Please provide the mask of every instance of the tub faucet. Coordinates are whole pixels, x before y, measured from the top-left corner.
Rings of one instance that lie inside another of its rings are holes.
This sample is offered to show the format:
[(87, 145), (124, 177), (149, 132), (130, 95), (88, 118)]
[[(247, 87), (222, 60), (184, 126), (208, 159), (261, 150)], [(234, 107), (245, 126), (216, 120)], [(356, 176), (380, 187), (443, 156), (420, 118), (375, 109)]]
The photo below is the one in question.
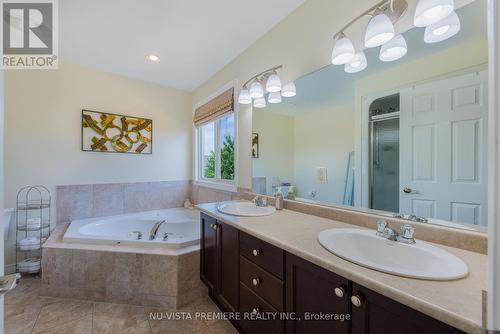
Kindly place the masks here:
[(164, 223), (165, 223), (165, 220), (161, 220), (163, 221), (156, 222), (152, 228), (150, 232), (149, 240), (154, 240), (156, 237), (159, 227)]

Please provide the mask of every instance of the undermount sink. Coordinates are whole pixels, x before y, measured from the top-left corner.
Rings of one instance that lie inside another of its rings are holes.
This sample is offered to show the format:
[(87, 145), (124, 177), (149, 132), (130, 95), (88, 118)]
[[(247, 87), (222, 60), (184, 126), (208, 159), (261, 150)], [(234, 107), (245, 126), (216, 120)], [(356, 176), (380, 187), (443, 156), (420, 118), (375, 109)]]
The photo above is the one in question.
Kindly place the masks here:
[(372, 269), (404, 277), (433, 280), (452, 280), (462, 278), (468, 274), (468, 267), (463, 261), (454, 255), (444, 250), (419, 240), (414, 244), (405, 244), (400, 242), (392, 241), (376, 235), (376, 231), (347, 228), (343, 229), (331, 229), (320, 232), (318, 238), (321, 245), (334, 254), (346, 260)]
[(237, 202), (230, 202), (224, 203), (218, 206), (218, 210), (225, 214), (237, 216), (243, 216), (252, 217), (265, 216), (273, 214), (277, 210), (273, 207), (269, 206), (262, 207), (256, 206), (253, 202), (239, 201)]

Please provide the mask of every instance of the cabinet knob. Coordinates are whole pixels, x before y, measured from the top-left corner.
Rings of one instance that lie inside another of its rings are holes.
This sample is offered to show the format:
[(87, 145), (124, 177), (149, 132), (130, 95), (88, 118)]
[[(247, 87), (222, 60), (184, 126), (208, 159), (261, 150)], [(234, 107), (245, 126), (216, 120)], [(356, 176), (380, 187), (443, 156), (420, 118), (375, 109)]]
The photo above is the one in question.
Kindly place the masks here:
[(256, 315), (260, 313), (260, 308), (258, 307), (255, 308), (254, 307), (251, 313), (254, 315)]
[(261, 280), (260, 278), (253, 278), (252, 281), (253, 286), (256, 286), (260, 284)]
[(351, 302), (353, 306), (357, 307), (361, 307), (363, 303), (363, 298), (361, 296), (357, 295), (353, 295), (352, 297), (351, 295)]
[(213, 224), (211, 225), (214, 230), (217, 230), (218, 226), (217, 224)]
[(335, 295), (340, 298), (344, 297), (345, 293), (345, 291), (344, 287), (340, 286), (334, 289)]
[(262, 253), (261, 250), (257, 249), (254, 249), (252, 252), (254, 256), (258, 256)]

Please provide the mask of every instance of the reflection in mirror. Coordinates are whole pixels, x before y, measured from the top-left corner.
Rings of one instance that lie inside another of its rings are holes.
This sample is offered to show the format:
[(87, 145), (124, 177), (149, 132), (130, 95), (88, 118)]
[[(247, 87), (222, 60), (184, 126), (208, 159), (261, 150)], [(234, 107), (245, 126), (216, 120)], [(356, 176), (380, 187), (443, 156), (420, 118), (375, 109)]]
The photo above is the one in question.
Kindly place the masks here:
[[(406, 55), (399, 60), (388, 62), (380, 60), (380, 48), (365, 49), (367, 68), (357, 73), (346, 73), (343, 66), (330, 65), (296, 80), (297, 96), (283, 99), (281, 104), (269, 104), (264, 108), (253, 108), (253, 150), (258, 153), (253, 156), (253, 192), (273, 196), (279, 189), (285, 198), (325, 205), (343, 205), (384, 215), (397, 216), (415, 221), (444, 224), (449, 226), (481, 230), (486, 226), (487, 198), (487, 56), (486, 0), (456, 2), (456, 11), (461, 23), (461, 30), (452, 37), (437, 43), (425, 43), (424, 28), (413, 28), (406, 31), (395, 31), (404, 35), (408, 49)], [(416, 4), (409, 0), (409, 9)]]

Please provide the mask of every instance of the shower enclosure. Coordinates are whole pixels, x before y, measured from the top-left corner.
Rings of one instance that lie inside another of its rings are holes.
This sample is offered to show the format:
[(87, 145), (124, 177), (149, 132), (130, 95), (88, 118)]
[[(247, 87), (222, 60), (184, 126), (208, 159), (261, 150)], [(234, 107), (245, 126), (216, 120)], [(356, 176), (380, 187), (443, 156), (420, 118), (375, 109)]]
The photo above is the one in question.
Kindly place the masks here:
[(390, 96), (383, 97), (373, 101), (369, 108), (370, 122), (370, 208), (380, 210), (392, 212), (399, 212), (399, 115), (400, 97), (398, 93)]

